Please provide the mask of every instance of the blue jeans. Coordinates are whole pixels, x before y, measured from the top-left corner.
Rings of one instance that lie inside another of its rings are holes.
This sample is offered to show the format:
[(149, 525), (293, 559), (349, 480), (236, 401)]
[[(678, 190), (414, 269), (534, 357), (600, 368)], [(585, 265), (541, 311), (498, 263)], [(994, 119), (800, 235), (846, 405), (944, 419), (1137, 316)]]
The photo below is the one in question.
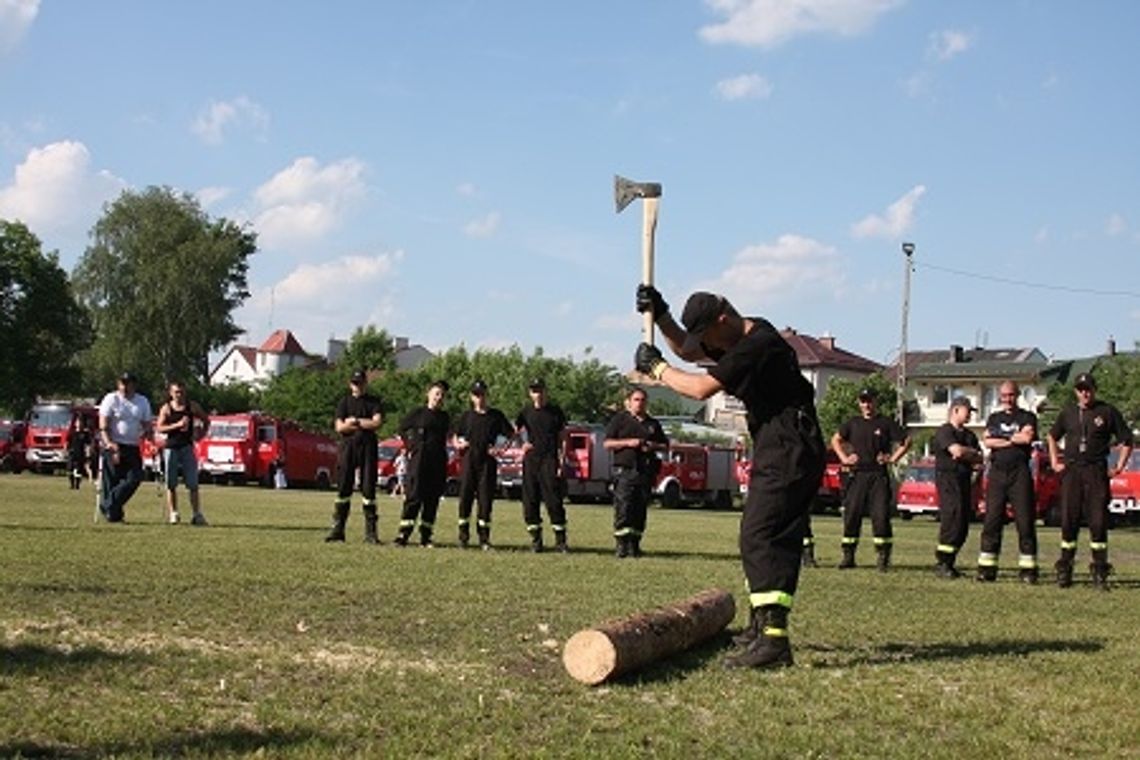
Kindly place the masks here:
[(134, 494), (142, 480), (143, 468), (139, 447), (119, 444), (118, 449), (118, 462), (114, 461), (113, 452), (107, 448), (102, 451), (102, 487), (100, 509), (109, 522), (119, 522), (123, 521), (125, 504)]

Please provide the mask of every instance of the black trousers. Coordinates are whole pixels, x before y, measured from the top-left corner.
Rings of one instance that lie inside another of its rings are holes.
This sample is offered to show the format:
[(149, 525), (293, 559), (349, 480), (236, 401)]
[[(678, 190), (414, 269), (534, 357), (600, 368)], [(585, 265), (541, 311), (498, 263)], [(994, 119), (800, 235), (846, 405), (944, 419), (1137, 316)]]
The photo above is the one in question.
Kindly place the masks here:
[(480, 527), (488, 527), (491, 523), (493, 500), (497, 482), (497, 460), (492, 456), (475, 457), (469, 452), (466, 456), (460, 482), (458, 516), (461, 523), (466, 523), (470, 517), (473, 503), (478, 502), (477, 520)]
[(939, 533), (937, 553), (955, 556), (966, 541), (972, 509), (971, 499), (972, 485), (970, 473), (960, 473), (940, 470), (936, 472), (936, 485), (939, 501)]
[(626, 536), (641, 536), (646, 528), (649, 494), (648, 475), (639, 471), (635, 468), (615, 468), (616, 474), (613, 489), (614, 515), (614, 535), (619, 537)]
[(1062, 549), (1069, 548), (1075, 551), (1082, 518), (1087, 522), (1090, 538), (1090, 545), (1095, 553), (1099, 549), (1107, 550), (1108, 516), (1108, 506), (1110, 498), (1110, 484), (1105, 463), (1076, 463), (1066, 466), (1062, 478), (1062, 512), (1061, 531)]
[(377, 445), (348, 444), (341, 447), (338, 459), (338, 486), (337, 501), (343, 503), (349, 500), (354, 489), (357, 471), (360, 471), (361, 492), (365, 503), (374, 503), (376, 498), (377, 478)]
[(1031, 471), (1027, 463), (1010, 468), (990, 466), (985, 497), (986, 508), (981, 539), (981, 555), (992, 555), (995, 562), (1000, 554), (1007, 502), (1012, 507), (1019, 540), (1019, 565), (1027, 568), (1036, 567), (1037, 547), (1035, 497)]
[(431, 532), (436, 519), (440, 500), (444, 492), (446, 483), (446, 461), (420, 461), (414, 457), (409, 461), (406, 486), (406, 495), (401, 514), (400, 527), (401, 532), (410, 532), (419, 518), (421, 531)]
[(142, 460), (139, 447), (119, 444), (117, 462), (113, 451), (106, 448), (102, 450), (102, 462), (101, 467), (102, 477), (100, 509), (109, 522), (118, 522), (122, 521), (126, 504), (136, 491), (142, 479), (143, 471)]
[(542, 524), (541, 503), (545, 503), (551, 524), (556, 531), (566, 529), (566, 514), (563, 504), (562, 490), (558, 474), (559, 458), (557, 454), (538, 456), (531, 451), (523, 459), (523, 504), (524, 518), (528, 531), (540, 530)]
[(889, 477), (885, 470), (857, 470), (853, 474), (848, 487), (844, 505), (843, 530), (844, 544), (856, 544), (860, 536), (862, 519), (865, 513), (870, 515), (874, 538), (881, 542), (889, 543), (893, 535), (890, 516), (891, 510), (891, 486)]
[(796, 409), (788, 409), (761, 426), (755, 435), (752, 472), (740, 526), (740, 549), (752, 607), (778, 605), (790, 608), (798, 583), (804, 539), (808, 528), (811, 505), (821, 483), (824, 467), (824, 449), (818, 426), (813, 416)]

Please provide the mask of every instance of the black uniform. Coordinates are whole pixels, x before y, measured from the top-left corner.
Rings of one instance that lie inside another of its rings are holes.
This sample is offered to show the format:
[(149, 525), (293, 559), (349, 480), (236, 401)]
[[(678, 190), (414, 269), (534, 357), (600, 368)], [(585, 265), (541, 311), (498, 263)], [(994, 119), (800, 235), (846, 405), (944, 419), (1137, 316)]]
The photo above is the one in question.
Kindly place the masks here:
[(498, 463), (496, 458), (490, 451), (500, 437), (510, 437), (514, 431), (509, 421), (499, 409), (489, 408), (482, 412), (468, 410), (460, 417), (455, 430), (457, 436), (464, 438), (469, 442), (463, 458), (463, 467), (460, 483), (458, 513), (460, 540), (461, 545), (466, 545), (469, 538), (470, 516), (473, 502), (478, 500), (477, 528), (480, 544), (486, 546), (489, 540)]
[[(980, 451), (978, 437), (965, 427), (957, 428), (947, 421), (936, 430), (931, 446), (935, 459), (936, 485), (939, 501), (939, 519), (940, 527), (936, 558), (939, 564), (948, 568), (953, 568), (957, 554), (965, 542), (973, 506), (971, 502), (973, 467), (971, 463), (954, 459), (948, 449), (955, 444)], [(960, 573), (954, 572), (956, 578)]]
[(402, 511), (397, 542), (404, 545), (414, 528), (418, 516), (421, 544), (430, 545), (440, 499), (445, 491), (447, 472), (447, 442), (450, 426), (450, 419), (448, 413), (439, 409), (421, 407), (405, 416), (399, 427), (399, 434), (407, 446), (409, 453), (405, 502)]
[(562, 452), (561, 445), (561, 434), (567, 422), (562, 409), (555, 404), (547, 403), (539, 409), (531, 405), (524, 408), (518, 413), (515, 423), (516, 428), (526, 431), (528, 442), (533, 446), (526, 453), (523, 460), (523, 507), (525, 524), (535, 548), (542, 548), (542, 520), (540, 508), (540, 501), (545, 503), (558, 547), (564, 547), (566, 536), (566, 515), (564, 507), (560, 473)]
[[(640, 539), (645, 530), (649, 496), (661, 462), (653, 450), (626, 447), (613, 451), (613, 464), (614, 534), (619, 543), (619, 555), (625, 556), (624, 552), (631, 552), (636, 556), (640, 554)], [(668, 439), (658, 420), (648, 415), (640, 419), (624, 409), (613, 416), (605, 431), (605, 439), (639, 439), (646, 442), (668, 445)]]
[(1106, 461), (1112, 440), (1130, 447), (1133, 443), (1133, 435), (1120, 412), (1110, 404), (1095, 399), (1086, 410), (1072, 403), (1063, 409), (1050, 431), (1051, 438), (1063, 443), (1065, 467), (1062, 478), (1061, 562), (1071, 564), (1076, 553), (1079, 528), (1083, 517), (1089, 528), (1091, 553), (1094, 565), (1107, 566), (1107, 537), (1110, 490)]
[(751, 330), (727, 352), (717, 358), (711, 350), (704, 351), (718, 362), (708, 373), (746, 406), (749, 430), (753, 440), (753, 456), (749, 488), (741, 522), (740, 547), (752, 608), (777, 607), (787, 611), (792, 605), (801, 567), (801, 554), (812, 501), (818, 491), (824, 468), (824, 449), (816, 416), (813, 388), (801, 374), (795, 352), (768, 320), (753, 317)]
[[(1012, 506), (1019, 539), (1018, 567), (1023, 573), (1035, 575), (1038, 569), (1034, 481), (1029, 465), (1032, 452), (1032, 443), (992, 449), (985, 498), (986, 508), (978, 564), (979, 568), (991, 578), (996, 572), (999, 562), (1001, 543), (1007, 503)], [(1029, 411), (1015, 408), (993, 412), (987, 419), (985, 434), (987, 438), (1002, 438), (1007, 440), (1027, 426), (1032, 427), (1036, 436), (1037, 416)]]
[[(349, 504), (358, 471), (365, 508), (376, 505), (377, 465), (377, 435), (375, 430), (358, 429), (341, 435), (338, 462), (338, 485), (337, 504)], [(336, 411), (336, 420), (342, 420), (352, 417), (369, 421), (381, 411), (381, 401), (376, 397), (367, 393), (357, 396), (346, 394), (339, 402)]]
[(891, 520), (891, 485), (887, 465), (878, 462), (879, 455), (890, 455), (896, 446), (907, 438), (906, 431), (898, 422), (880, 415), (875, 415), (870, 418), (854, 417), (840, 427), (838, 433), (841, 439), (849, 443), (859, 460), (852, 468), (852, 475), (846, 491), (844, 505), (844, 530), (842, 542), (846, 554), (853, 553), (859, 541), (862, 518), (865, 512), (871, 516), (874, 545), (881, 551), (889, 552), (893, 539)]
[(84, 471), (89, 459), (89, 453), (93, 439), (91, 431), (85, 426), (81, 426), (70, 431), (67, 448), (68, 454), (69, 484), (72, 489), (79, 489), (83, 476)]

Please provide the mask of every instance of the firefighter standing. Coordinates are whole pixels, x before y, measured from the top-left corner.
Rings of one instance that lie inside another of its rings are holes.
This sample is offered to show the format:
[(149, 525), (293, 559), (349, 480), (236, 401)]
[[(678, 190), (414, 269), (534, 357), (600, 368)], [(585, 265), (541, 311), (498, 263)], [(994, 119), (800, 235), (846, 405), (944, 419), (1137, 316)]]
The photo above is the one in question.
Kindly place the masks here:
[(950, 404), (949, 420), (936, 430), (931, 446), (935, 459), (935, 474), (939, 508), (939, 536), (935, 556), (936, 560), (935, 573), (941, 578), (957, 578), (962, 575), (955, 567), (956, 556), (966, 540), (972, 508), (972, 483), (974, 468), (983, 461), (977, 436), (965, 427), (974, 409), (966, 397), (956, 397)]
[(786, 626), (798, 583), (803, 545), (811, 504), (820, 484), (824, 466), (824, 448), (815, 411), (813, 389), (801, 373), (795, 352), (768, 320), (755, 317), (743, 318), (724, 297), (704, 292), (692, 293), (684, 308), (681, 327), (674, 321), (661, 294), (653, 286), (641, 285), (637, 292), (637, 311), (649, 311), (675, 354), (689, 362), (710, 359), (716, 363), (705, 373), (692, 373), (669, 366), (656, 347), (643, 342), (636, 351), (635, 366), (685, 396), (703, 401), (723, 389), (743, 402), (753, 443), (753, 466), (741, 523), (740, 550), (750, 593), (750, 622), (739, 648), (724, 661), (727, 667), (775, 668), (794, 664)]
[(491, 550), (490, 538), (493, 500), (496, 488), (497, 466), (496, 451), (502, 440), (513, 435), (513, 428), (501, 410), (487, 406), (487, 385), (481, 380), (475, 380), (470, 389), (471, 409), (462, 414), (456, 426), (456, 446), (463, 455), (463, 467), (460, 482), (458, 510), (458, 537), (461, 548), (467, 548), (470, 540), (470, 516), (473, 502), (478, 501), (477, 533), (480, 549)]
[[(1107, 578), (1112, 568), (1108, 561), (1108, 504), (1110, 497), (1109, 477), (1118, 475), (1125, 470), (1133, 449), (1133, 434), (1117, 408), (1096, 398), (1096, 382), (1092, 375), (1084, 373), (1077, 376), (1074, 386), (1076, 401), (1063, 408), (1047, 436), (1052, 468), (1062, 474), (1062, 504), (1061, 555), (1055, 566), (1058, 587), (1070, 587), (1073, 579), (1073, 561), (1076, 554), (1078, 531), (1083, 517), (1089, 528), (1091, 556), (1090, 570), (1094, 587), (1107, 590)], [(1110, 473), (1105, 467), (1112, 439), (1120, 444), (1119, 456)], [(1059, 456), (1058, 441), (1063, 441), (1064, 459)]]
[(367, 378), (363, 371), (358, 370), (352, 374), (349, 384), (349, 391), (338, 404), (336, 412), (335, 431), (341, 436), (338, 465), (338, 494), (335, 502), (332, 527), (325, 540), (329, 542), (344, 542), (345, 528), (350, 508), (351, 497), (358, 471), (362, 496), (362, 509), (365, 520), (365, 543), (379, 544), (377, 527), (378, 517), (376, 498), (377, 474), (377, 431), (382, 423), (381, 401), (366, 392)]
[(399, 547), (406, 546), (419, 518), (420, 546), (432, 548), (434, 526), (440, 500), (446, 487), (447, 471), (447, 444), (451, 417), (441, 408), (450, 385), (444, 380), (435, 380), (427, 391), (426, 405), (415, 410), (404, 417), (399, 426), (399, 433), (409, 452), (406, 493), (395, 543)]
[(518, 433), (526, 432), (526, 441), (523, 445), (523, 509), (526, 528), (531, 538), (532, 551), (543, 552), (542, 520), (540, 503), (545, 503), (555, 539), (556, 551), (568, 552), (566, 511), (563, 504), (562, 469), (563, 444), (562, 435), (567, 422), (561, 407), (548, 401), (545, 382), (539, 377), (527, 384), (532, 403), (519, 412), (514, 423)]
[(626, 409), (615, 414), (607, 426), (603, 446), (613, 454), (613, 486), (615, 553), (618, 558), (642, 556), (641, 540), (645, 530), (649, 497), (660, 463), (657, 453), (668, 448), (668, 439), (659, 421), (647, 414), (647, 392), (635, 386), (627, 395)]
[(845, 495), (844, 507), (841, 569), (854, 568), (863, 514), (868, 511), (871, 519), (878, 569), (884, 573), (889, 569), (893, 538), (891, 522), (891, 484), (887, 465), (896, 463), (909, 449), (910, 439), (903, 427), (896, 421), (877, 414), (875, 392), (865, 387), (858, 395), (860, 415), (845, 422), (832, 437), (831, 446), (842, 463), (852, 468), (852, 476)]
[(1005, 381), (999, 388), (1000, 409), (989, 415), (986, 424), (984, 443), (991, 455), (985, 498), (985, 512), (977, 574), (978, 581), (992, 582), (996, 580), (1007, 504), (1012, 505), (1019, 541), (1018, 569), (1021, 582), (1036, 584), (1039, 576), (1033, 477), (1029, 467), (1033, 443), (1037, 438), (1037, 416), (1018, 407), (1019, 386), (1014, 381)]

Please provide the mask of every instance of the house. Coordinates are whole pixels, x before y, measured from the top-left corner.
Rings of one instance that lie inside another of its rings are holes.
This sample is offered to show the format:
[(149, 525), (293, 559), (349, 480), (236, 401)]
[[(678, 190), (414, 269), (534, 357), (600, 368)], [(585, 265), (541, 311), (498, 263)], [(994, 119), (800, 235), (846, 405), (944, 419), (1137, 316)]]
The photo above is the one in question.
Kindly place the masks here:
[[(795, 351), (801, 372), (814, 388), (814, 399), (817, 404), (826, 392), (829, 384), (835, 378), (856, 381), (882, 370), (883, 366), (871, 360), (837, 346), (836, 337), (826, 334), (817, 338), (797, 331), (789, 326), (779, 332)], [(706, 420), (718, 427), (742, 431), (747, 429), (744, 406), (739, 400), (721, 391), (709, 399), (706, 408)]]
[[(398, 370), (412, 370), (417, 369), (436, 355), (421, 344), (410, 344), (409, 338), (398, 336), (393, 338), (393, 344), (395, 365)], [(329, 338), (326, 356), (327, 363), (331, 365), (337, 363), (343, 355), (349, 342), (345, 339)]]
[(275, 330), (259, 347), (234, 344), (223, 356), (210, 373), (209, 380), (211, 385), (222, 385), (239, 382), (255, 385), (262, 385), (291, 367), (310, 365), (315, 358), (306, 353), (294, 335), (288, 330)]

